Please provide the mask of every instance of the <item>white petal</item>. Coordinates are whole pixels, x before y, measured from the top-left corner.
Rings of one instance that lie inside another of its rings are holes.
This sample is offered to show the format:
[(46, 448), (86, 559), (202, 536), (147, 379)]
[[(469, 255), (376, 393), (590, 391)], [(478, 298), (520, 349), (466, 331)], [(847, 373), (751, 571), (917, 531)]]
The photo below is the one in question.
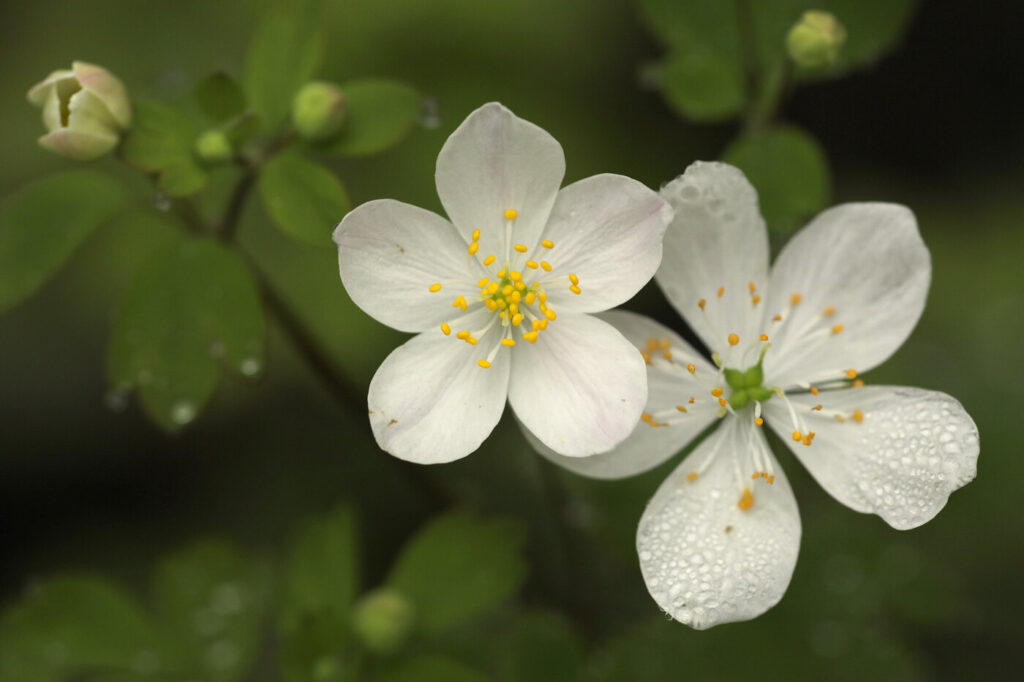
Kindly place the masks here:
[(627, 437), (639, 420), (647, 395), (647, 385), (644, 362), (638, 351), (609, 324), (589, 315), (567, 314), (550, 323), (534, 344), (519, 341), (513, 349), (513, 370), (509, 388), (509, 400), (520, 422), (548, 447), (562, 455), (580, 457), (607, 451)]
[[(546, 260), (553, 266), (550, 274), (539, 271), (549, 297), (549, 305), (558, 312), (595, 312), (612, 308), (632, 298), (653, 276), (661, 261), (663, 235), (672, 215), (671, 208), (658, 194), (641, 183), (623, 176), (604, 174), (584, 179), (564, 188), (559, 192), (544, 237), (555, 245), (552, 249), (539, 248), (530, 256), (536, 261)], [(581, 294), (571, 293), (569, 273), (579, 277)]]
[[(793, 429), (787, 412), (777, 399), (765, 403), (767, 419), (820, 484), (836, 499), (857, 511), (877, 514), (896, 529), (914, 528), (930, 520), (944, 507), (950, 494), (973, 479), (980, 447), (976, 425), (957, 400), (943, 393), (914, 388), (885, 386), (864, 387), (822, 392), (816, 397), (808, 394), (789, 396), (799, 413), (805, 417), (806, 428), (816, 433), (811, 446), (798, 445), (788, 437)], [(853, 419), (854, 410), (860, 410), (863, 417), (859, 423)], [(811, 411), (811, 407), (819, 403), (825, 406), (821, 412)], [(841, 424), (832, 416), (838, 412), (846, 420)]]
[(61, 81), (69, 80), (73, 81), (75, 77), (73, 70), (66, 69), (64, 70), (56, 70), (52, 72), (43, 80), (32, 87), (27, 94), (28, 100), (33, 104), (42, 107), (50, 95), (51, 90), (55, 88), (56, 84)]
[(531, 247), (538, 241), (547, 222), (565, 171), (564, 153), (558, 142), (543, 129), (516, 116), (501, 104), (491, 102), (474, 111), (449, 137), (438, 156), (435, 179), (439, 196), (446, 212), (465, 239), (470, 240), (474, 230), (480, 229), (480, 257), (495, 253), (500, 263), (507, 257), (505, 210), (512, 209), (519, 215), (512, 223), (511, 235), (513, 244), (521, 243)]
[[(718, 404), (707, 396), (707, 390), (684, 367), (692, 362), (701, 376), (714, 376), (715, 370), (702, 356), (672, 330), (644, 316), (621, 310), (612, 310), (598, 316), (618, 329), (635, 347), (648, 353), (652, 361), (647, 365), (648, 397), (644, 412), (656, 416), (651, 422), (641, 421), (627, 438), (611, 451), (582, 458), (558, 455), (527, 432), (527, 438), (538, 451), (549, 460), (579, 474), (600, 479), (616, 479), (635, 475), (656, 467), (677, 453), (717, 418)], [(648, 351), (649, 341), (659, 342), (668, 338), (672, 362), (667, 361), (660, 345), (657, 351)], [(701, 402), (689, 403), (690, 397), (696, 397)], [(683, 406), (687, 411), (681, 413), (676, 406)]]
[[(766, 381), (786, 387), (798, 381), (814, 382), (840, 376), (847, 368), (863, 372), (885, 361), (907, 339), (923, 310), (931, 275), (930, 256), (919, 234), (914, 214), (903, 206), (881, 203), (844, 204), (823, 212), (789, 241), (773, 266), (768, 311), (783, 312), (783, 320), (775, 331), (768, 331), (773, 345), (764, 362)], [(788, 301), (795, 292), (802, 296), (800, 303), (787, 312)], [(838, 324), (844, 325), (841, 334), (831, 334), (829, 329)], [(831, 306), (836, 312), (827, 316), (822, 313)]]
[[(744, 621), (759, 616), (779, 601), (788, 586), (797, 559), (801, 530), (799, 514), (791, 489), (781, 469), (777, 466), (760, 431), (750, 422), (731, 417), (705, 441), (664, 481), (646, 508), (638, 528), (637, 545), (642, 573), (651, 596), (672, 618), (701, 630), (725, 622)], [(736, 464), (747, 459), (751, 448), (757, 448), (771, 459), (775, 477), (772, 485), (763, 479), (751, 480)], [(753, 505), (746, 509), (738, 507), (744, 487), (750, 489)], [(691, 482), (690, 474), (702, 468), (710, 456), (710, 465)]]
[[(445, 337), (440, 330), (425, 331), (394, 350), (384, 361), (371, 381), (368, 398), (372, 430), (380, 448), (404, 460), (425, 464), (448, 462), (465, 456), (476, 450), (496, 425), (504, 409), (511, 361), (509, 352), (498, 351), (489, 368), (483, 369), (477, 364), (498, 342), (501, 328), (496, 325), (486, 334), (481, 336), (477, 345), (472, 346), (451, 336)], [(475, 325), (486, 324), (490, 311), (480, 310), (470, 322)]]
[[(728, 348), (727, 336), (735, 332), (744, 345), (761, 334), (760, 323), (764, 303), (754, 304), (749, 285), (752, 281), (759, 292), (768, 285), (768, 243), (765, 223), (759, 212), (756, 191), (738, 169), (723, 163), (697, 162), (687, 168), (686, 172), (661, 190), (661, 195), (670, 202), (675, 214), (664, 239), (664, 258), (655, 278), (670, 301), (710, 350), (720, 352)], [(702, 298), (707, 302), (703, 313), (697, 304)]]
[[(466, 251), (467, 246), (449, 222), (434, 213), (395, 200), (377, 200), (363, 204), (347, 214), (335, 230), (334, 239), (339, 248), (339, 267), (342, 281), (349, 295), (357, 305), (380, 322), (403, 331), (419, 332), (463, 314), (452, 306), (453, 300), (461, 294), (470, 303), (476, 300), (480, 289), (474, 285), (483, 272)], [(442, 282), (441, 292), (430, 292), (430, 285)]]

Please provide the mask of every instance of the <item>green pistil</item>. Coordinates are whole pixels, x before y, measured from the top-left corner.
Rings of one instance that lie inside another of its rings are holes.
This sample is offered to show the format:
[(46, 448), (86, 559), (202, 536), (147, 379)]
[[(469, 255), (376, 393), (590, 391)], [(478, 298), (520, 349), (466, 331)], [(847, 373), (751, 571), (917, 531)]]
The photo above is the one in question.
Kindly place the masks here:
[(743, 408), (752, 400), (762, 402), (771, 398), (773, 392), (763, 386), (764, 375), (762, 365), (767, 346), (765, 346), (761, 353), (757, 364), (744, 370), (726, 369), (724, 373), (726, 383), (732, 390), (728, 400), (730, 405), (736, 410)]

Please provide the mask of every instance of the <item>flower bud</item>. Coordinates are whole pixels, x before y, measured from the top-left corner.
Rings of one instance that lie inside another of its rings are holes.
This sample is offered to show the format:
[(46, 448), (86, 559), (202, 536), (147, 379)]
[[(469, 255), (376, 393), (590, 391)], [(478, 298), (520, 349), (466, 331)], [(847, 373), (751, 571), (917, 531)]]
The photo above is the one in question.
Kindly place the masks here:
[(353, 615), (353, 627), (360, 639), (367, 648), (377, 653), (390, 653), (398, 649), (405, 640), (410, 631), (414, 621), (413, 605), (403, 596), (395, 590), (387, 588), (381, 588), (367, 594), (356, 604)]
[(293, 101), (292, 114), (293, 125), (300, 136), (312, 140), (322, 140), (336, 135), (341, 129), (347, 115), (347, 98), (338, 86), (325, 82), (311, 82), (301, 88)]
[(76, 60), (70, 70), (57, 70), (28, 91), (28, 99), (32, 104), (42, 107), (42, 119), (49, 133), (39, 138), (39, 144), (49, 150), (71, 159), (85, 161), (94, 159), (109, 152), (118, 144), (121, 134), (131, 123), (131, 106), (123, 83), (104, 68)]
[(235, 152), (228, 136), (224, 131), (217, 129), (212, 129), (204, 132), (197, 138), (194, 144), (194, 150), (197, 157), (203, 161), (210, 163), (220, 163), (230, 160)]
[(846, 38), (846, 30), (831, 13), (818, 10), (810, 10), (805, 12), (799, 21), (791, 28), (786, 41), (788, 54), (797, 65), (811, 68), (827, 66), (834, 63)]

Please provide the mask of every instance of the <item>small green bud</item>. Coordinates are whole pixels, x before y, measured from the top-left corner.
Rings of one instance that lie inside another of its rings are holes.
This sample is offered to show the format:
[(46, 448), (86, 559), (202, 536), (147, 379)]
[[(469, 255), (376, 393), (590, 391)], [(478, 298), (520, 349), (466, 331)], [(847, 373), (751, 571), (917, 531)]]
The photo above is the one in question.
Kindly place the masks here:
[(132, 115), (130, 102), (122, 82), (104, 68), (76, 60), (69, 70), (54, 71), (45, 79), (31, 88), (27, 95), (31, 103), (42, 108), (42, 119), (49, 132), (38, 140), (41, 146), (67, 158), (83, 161), (93, 160), (113, 150), (117, 145), (123, 131), (129, 127)]
[(353, 626), (356, 633), (367, 648), (374, 652), (384, 654), (396, 651), (404, 642), (411, 630), (414, 620), (414, 612), (412, 604), (402, 595), (393, 589), (381, 588), (366, 594), (355, 606), (353, 616)]
[(301, 88), (293, 101), (292, 114), (293, 125), (300, 136), (312, 140), (323, 140), (336, 135), (341, 129), (346, 118), (348, 102), (346, 97), (339, 87), (331, 83), (323, 82), (311, 82)]
[(791, 28), (786, 40), (787, 51), (791, 59), (799, 66), (813, 68), (827, 66), (834, 63), (846, 38), (846, 30), (831, 13), (818, 10), (810, 10), (805, 12), (799, 21)]
[(203, 161), (210, 163), (220, 163), (230, 160), (234, 154), (234, 150), (228, 135), (219, 129), (212, 129), (204, 132), (197, 138), (194, 144), (194, 150), (197, 157)]

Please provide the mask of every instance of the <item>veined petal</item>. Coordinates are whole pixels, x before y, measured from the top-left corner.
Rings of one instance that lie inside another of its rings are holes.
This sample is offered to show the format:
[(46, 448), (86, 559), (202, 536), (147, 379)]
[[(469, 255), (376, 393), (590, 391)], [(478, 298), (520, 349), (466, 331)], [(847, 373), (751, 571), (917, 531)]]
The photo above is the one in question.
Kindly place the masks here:
[[(796, 443), (787, 436), (792, 430), (791, 419), (783, 405), (774, 399), (765, 403), (766, 416), (773, 427), (820, 484), (837, 500), (857, 511), (877, 514), (896, 529), (910, 529), (929, 521), (944, 507), (950, 494), (975, 478), (980, 445), (976, 426), (959, 402), (946, 394), (916, 388), (884, 386), (864, 387), (788, 396), (809, 430), (816, 432), (811, 447)], [(821, 410), (813, 410), (817, 403), (823, 406)]]
[(509, 387), (509, 400), (520, 422), (548, 447), (564, 456), (581, 457), (607, 451), (627, 437), (639, 420), (647, 395), (647, 383), (643, 359), (634, 347), (609, 324), (592, 316), (580, 314), (564, 314), (541, 333), (536, 343), (518, 343), (513, 349), (513, 371)]
[(685, 173), (664, 187), (660, 192), (676, 212), (664, 238), (664, 257), (655, 279), (672, 304), (711, 351), (721, 352), (729, 347), (728, 336), (735, 333), (744, 345), (761, 333), (760, 325), (764, 303), (757, 299), (768, 284), (768, 239), (764, 221), (760, 214), (756, 192), (740, 170), (726, 164), (714, 162), (696, 162), (688, 167)]
[[(844, 204), (823, 212), (788, 242), (773, 266), (768, 309), (771, 313), (781, 312), (783, 319), (769, 334), (773, 345), (764, 362), (766, 382), (786, 387), (796, 382), (813, 382), (839, 378), (848, 368), (863, 372), (876, 366), (889, 357), (907, 338), (923, 311), (931, 276), (930, 256), (920, 236), (913, 213), (904, 206), (881, 203)], [(791, 305), (792, 295), (800, 295), (799, 304)]]
[[(550, 250), (540, 245), (531, 257), (537, 262), (548, 261), (553, 269), (542, 279), (552, 307), (559, 312), (595, 312), (609, 309), (630, 299), (652, 278), (662, 259), (662, 238), (672, 215), (672, 209), (658, 194), (638, 181), (619, 175), (603, 174), (590, 177), (563, 188), (558, 195), (544, 237), (554, 245)], [(579, 279), (579, 295), (570, 290), (570, 274)]]
[[(436, 169), (436, 183), (439, 196), (447, 214), (466, 240), (470, 241), (474, 230), (480, 229), (479, 255), (495, 254), (500, 262), (510, 256), (506, 233), (510, 231), (512, 243), (532, 246), (537, 243), (547, 222), (565, 171), (564, 153), (558, 142), (543, 129), (516, 116), (501, 104), (489, 103), (470, 114), (448, 139), (439, 154)], [(507, 220), (504, 213), (510, 209), (516, 212), (515, 220)]]
[[(637, 545), (642, 573), (650, 595), (673, 618), (700, 630), (722, 623), (747, 620), (762, 614), (779, 601), (789, 584), (798, 553), (801, 530), (798, 510), (789, 484), (771, 454), (763, 435), (751, 422), (729, 417), (724, 425), (701, 444), (661, 485), (643, 513), (638, 530)], [(751, 479), (740, 463), (747, 461), (753, 450), (766, 457), (774, 469), (772, 485), (763, 478)]]
[[(417, 332), (431, 328), (462, 313), (452, 309), (452, 301), (460, 295), (473, 302), (480, 291), (475, 282), (483, 272), (466, 251), (466, 244), (448, 221), (429, 211), (401, 202), (384, 199), (365, 203), (348, 213), (334, 232), (334, 241), (338, 244), (340, 275), (348, 294), (359, 307), (382, 323), (402, 331)], [(441, 284), (440, 291), (430, 291), (433, 284)]]
[(639, 350), (646, 354), (647, 364), (648, 396), (643, 418), (628, 437), (611, 451), (582, 458), (558, 455), (527, 432), (528, 441), (547, 459), (581, 475), (602, 479), (616, 479), (635, 475), (656, 467), (677, 453), (717, 418), (719, 404), (707, 395), (707, 391), (686, 368), (691, 363), (699, 375), (712, 378), (716, 373), (713, 367), (685, 341), (670, 329), (644, 316), (621, 310), (612, 310), (597, 316), (613, 325)]
[[(501, 326), (495, 325), (478, 339), (478, 345), (471, 345), (437, 330), (423, 332), (396, 349), (386, 358), (371, 381), (368, 397), (370, 423), (379, 446), (390, 454), (408, 461), (424, 464), (442, 463), (461, 458), (476, 450), (497, 424), (504, 409), (511, 363), (508, 353), (498, 352), (486, 370), (476, 363), (498, 344)], [(492, 318), (489, 311), (481, 310), (467, 321), (467, 329), (487, 324)]]

